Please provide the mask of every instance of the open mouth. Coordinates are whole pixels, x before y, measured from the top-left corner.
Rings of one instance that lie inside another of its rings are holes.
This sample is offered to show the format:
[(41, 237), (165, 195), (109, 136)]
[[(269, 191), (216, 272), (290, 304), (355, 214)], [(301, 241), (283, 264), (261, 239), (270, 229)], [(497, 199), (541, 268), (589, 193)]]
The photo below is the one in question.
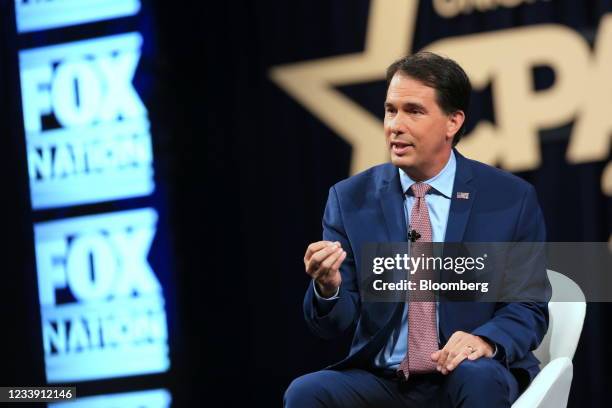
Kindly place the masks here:
[(400, 141), (391, 141), (390, 143), (391, 149), (393, 153), (400, 156), (407, 153), (408, 152), (413, 149), (414, 149), (414, 145), (412, 143)]

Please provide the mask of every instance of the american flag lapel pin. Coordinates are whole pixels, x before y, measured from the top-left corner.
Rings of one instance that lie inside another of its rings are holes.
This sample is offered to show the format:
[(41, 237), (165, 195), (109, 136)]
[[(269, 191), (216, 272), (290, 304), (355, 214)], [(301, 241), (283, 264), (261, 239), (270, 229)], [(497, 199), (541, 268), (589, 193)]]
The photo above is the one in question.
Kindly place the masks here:
[(456, 194), (456, 198), (459, 199), (463, 199), (468, 200), (469, 198), (469, 192), (457, 192)]

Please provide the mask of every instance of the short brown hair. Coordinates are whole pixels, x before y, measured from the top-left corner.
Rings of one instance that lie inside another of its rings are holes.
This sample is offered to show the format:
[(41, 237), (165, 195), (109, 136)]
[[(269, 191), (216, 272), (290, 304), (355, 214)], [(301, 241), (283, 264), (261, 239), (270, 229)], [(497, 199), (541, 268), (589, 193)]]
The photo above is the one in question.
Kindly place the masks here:
[[(387, 86), (397, 71), (418, 81), (436, 90), (436, 101), (439, 106), (447, 115), (462, 110), (466, 116), (469, 107), (470, 97), (472, 88), (468, 77), (464, 70), (453, 60), (430, 52), (422, 51), (397, 60), (388, 67), (386, 74)], [(465, 121), (453, 137), (453, 147), (457, 144), (465, 132)]]

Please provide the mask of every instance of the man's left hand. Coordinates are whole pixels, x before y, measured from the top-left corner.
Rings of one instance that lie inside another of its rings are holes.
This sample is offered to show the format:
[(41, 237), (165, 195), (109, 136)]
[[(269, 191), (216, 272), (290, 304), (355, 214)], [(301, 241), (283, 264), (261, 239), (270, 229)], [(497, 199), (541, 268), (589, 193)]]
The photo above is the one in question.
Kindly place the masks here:
[(475, 360), (481, 357), (493, 357), (493, 349), (491, 345), (480, 337), (461, 331), (457, 331), (451, 336), (446, 344), (442, 349), (431, 354), (432, 361), (436, 362), (438, 371), (445, 375), (455, 369), (464, 359)]

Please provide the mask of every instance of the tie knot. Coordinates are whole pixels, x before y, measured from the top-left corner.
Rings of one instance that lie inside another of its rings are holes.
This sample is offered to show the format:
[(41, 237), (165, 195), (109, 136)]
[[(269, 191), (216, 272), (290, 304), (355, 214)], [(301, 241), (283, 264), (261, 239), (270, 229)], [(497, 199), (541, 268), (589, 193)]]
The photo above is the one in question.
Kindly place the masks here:
[(415, 197), (419, 198), (423, 198), (431, 188), (432, 187), (428, 184), (419, 182), (420, 183), (415, 183), (411, 185), (411, 189)]

